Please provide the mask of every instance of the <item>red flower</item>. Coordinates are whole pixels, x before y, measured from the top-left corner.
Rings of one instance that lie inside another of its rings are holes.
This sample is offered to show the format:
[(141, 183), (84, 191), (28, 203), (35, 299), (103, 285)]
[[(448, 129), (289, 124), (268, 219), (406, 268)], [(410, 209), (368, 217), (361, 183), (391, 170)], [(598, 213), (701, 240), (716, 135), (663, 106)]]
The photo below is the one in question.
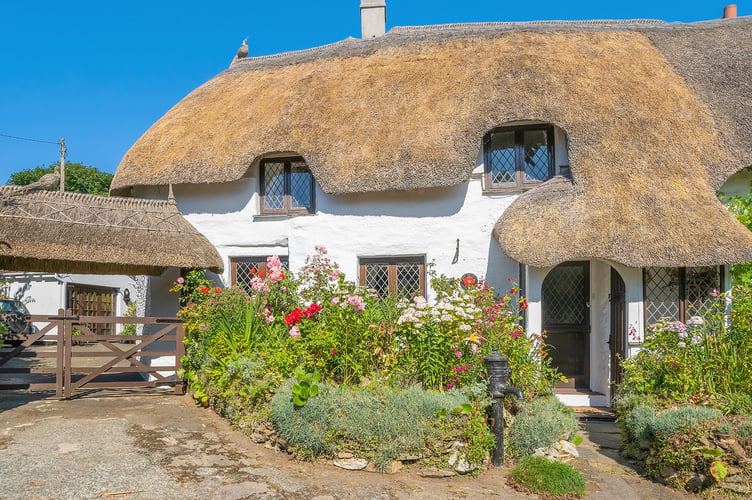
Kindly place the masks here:
[(517, 293), (518, 291), (518, 289), (516, 288), (512, 288), (509, 293), (513, 295)]
[(336, 355), (337, 353), (336, 349), (332, 349), (331, 352), (331, 353)]
[(528, 304), (526, 298), (522, 297), (520, 301), (520, 308), (524, 310), (528, 308)]
[(257, 270), (255, 269), (250, 269), (252, 270), (248, 271), (249, 272), (247, 273), (252, 275), (257, 273)]
[(261, 277), (263, 277), (265, 275), (265, 271), (263, 270), (259, 270), (258, 272), (258, 276)]
[(292, 312), (285, 317), (285, 322), (288, 327), (290, 327), (300, 322), (303, 318), (304, 313), (300, 308), (295, 308)]
[(472, 276), (465, 276), (462, 280), (463, 285), (466, 287), (470, 287), (475, 285), (476, 283), (476, 279)]
[(204, 286), (201, 286), (197, 288), (200, 293), (206, 294), (210, 292), (210, 290), (209, 288)]
[(323, 309), (320, 305), (313, 303), (308, 307), (304, 313), (306, 317), (310, 318), (314, 316), (316, 312), (317, 312)]
[(214, 290), (217, 293), (219, 293), (223, 290), (219, 287), (215, 287)]

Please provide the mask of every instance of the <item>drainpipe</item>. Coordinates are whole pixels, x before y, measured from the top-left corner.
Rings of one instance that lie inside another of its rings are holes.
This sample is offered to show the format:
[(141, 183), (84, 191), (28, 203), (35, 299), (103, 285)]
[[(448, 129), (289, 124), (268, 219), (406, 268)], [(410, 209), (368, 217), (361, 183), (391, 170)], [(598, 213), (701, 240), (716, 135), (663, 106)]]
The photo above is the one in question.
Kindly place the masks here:
[(384, 35), (386, 31), (386, 4), (385, 0), (361, 0), (360, 6), (362, 39), (368, 39)]

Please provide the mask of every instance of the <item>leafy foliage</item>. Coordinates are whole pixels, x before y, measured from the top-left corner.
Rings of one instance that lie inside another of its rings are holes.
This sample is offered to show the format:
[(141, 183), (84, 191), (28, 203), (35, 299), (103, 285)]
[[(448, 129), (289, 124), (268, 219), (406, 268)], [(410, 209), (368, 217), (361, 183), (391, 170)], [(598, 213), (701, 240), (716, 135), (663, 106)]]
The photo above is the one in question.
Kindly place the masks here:
[[(100, 170), (95, 167), (84, 165), (80, 163), (65, 163), (65, 191), (84, 193), (107, 196), (113, 176), (114, 175)], [(27, 169), (11, 174), (8, 180), (8, 184), (22, 186), (30, 184), (39, 180), (43, 175), (53, 173), (59, 163), (55, 163), (45, 167), (38, 167), (31, 169)], [(59, 186), (51, 190), (55, 191), (59, 190)]]
[(564, 405), (555, 396), (550, 396), (520, 403), (520, 410), (517, 414), (510, 428), (508, 444), (511, 453), (516, 456), (521, 456), (531, 454), (538, 448), (550, 446), (578, 429), (578, 423), (572, 409)]
[[(346, 449), (372, 459), (383, 470), (401, 453), (416, 453), (433, 440), (442, 439), (444, 431), (458, 438), (464, 427), (462, 417), (451, 414), (451, 409), (469, 402), (457, 392), (439, 393), (425, 391), (417, 387), (400, 390), (386, 388), (376, 389), (355, 388), (322, 384), (318, 397), (309, 400), (303, 407), (293, 404), (290, 387), (282, 387), (272, 401), (271, 418), (285, 439), (309, 456), (332, 455), (336, 449)], [(441, 409), (446, 416), (442, 421), (447, 424), (445, 429), (438, 425)]]
[[(752, 295), (746, 286), (737, 285), (734, 292), (738, 298), (713, 292), (713, 303), (704, 317), (689, 323), (661, 321), (649, 327), (642, 350), (637, 355), (623, 361), (624, 379), (618, 390), (621, 397), (633, 394), (649, 395), (662, 400), (668, 405), (675, 403), (710, 404), (729, 412), (735, 413), (752, 411), (752, 399), (749, 395), (749, 381), (752, 377), (752, 336), (750, 328), (750, 320), (752, 309)], [(732, 314), (728, 315), (726, 310), (730, 305)]]

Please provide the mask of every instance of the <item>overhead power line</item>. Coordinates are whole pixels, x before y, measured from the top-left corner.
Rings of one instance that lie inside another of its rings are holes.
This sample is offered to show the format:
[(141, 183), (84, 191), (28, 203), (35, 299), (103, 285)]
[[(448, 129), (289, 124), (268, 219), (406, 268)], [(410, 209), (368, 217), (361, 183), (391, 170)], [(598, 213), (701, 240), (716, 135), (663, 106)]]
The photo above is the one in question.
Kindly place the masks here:
[(54, 141), (56, 142), (27, 138), (21, 137), (4, 134), (0, 134), (0, 136), (14, 139), (42, 143), (54, 144), (58, 145), (62, 143), (59, 141)]

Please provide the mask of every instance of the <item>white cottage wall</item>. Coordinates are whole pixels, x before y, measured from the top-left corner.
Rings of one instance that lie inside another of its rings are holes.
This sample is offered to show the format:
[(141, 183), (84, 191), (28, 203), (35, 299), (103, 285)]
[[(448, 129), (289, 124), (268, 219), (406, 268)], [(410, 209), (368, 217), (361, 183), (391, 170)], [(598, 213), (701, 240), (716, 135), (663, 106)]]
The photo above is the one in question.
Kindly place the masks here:
[[(435, 262), (437, 273), (458, 276), (470, 272), (488, 280), (495, 287), (507, 287), (506, 278), (518, 279), (518, 264), (502, 254), (491, 234), (495, 222), (517, 195), (484, 195), (482, 188), (482, 164), (469, 181), (461, 186), (400, 192), (350, 194), (338, 196), (328, 195), (316, 187), (316, 215), (291, 217), (259, 215), (258, 179), (254, 177), (231, 183), (208, 185), (174, 185), (174, 192), (180, 212), (216, 246), (225, 261), (226, 269), (221, 279), (226, 285), (231, 282), (229, 261), (231, 257), (286, 255), (293, 270), (301, 267), (317, 245), (325, 246), (350, 279), (357, 280), (358, 258), (381, 256), (425, 256), (426, 263)], [(164, 195), (159, 190), (140, 188), (136, 196), (154, 198)]]

